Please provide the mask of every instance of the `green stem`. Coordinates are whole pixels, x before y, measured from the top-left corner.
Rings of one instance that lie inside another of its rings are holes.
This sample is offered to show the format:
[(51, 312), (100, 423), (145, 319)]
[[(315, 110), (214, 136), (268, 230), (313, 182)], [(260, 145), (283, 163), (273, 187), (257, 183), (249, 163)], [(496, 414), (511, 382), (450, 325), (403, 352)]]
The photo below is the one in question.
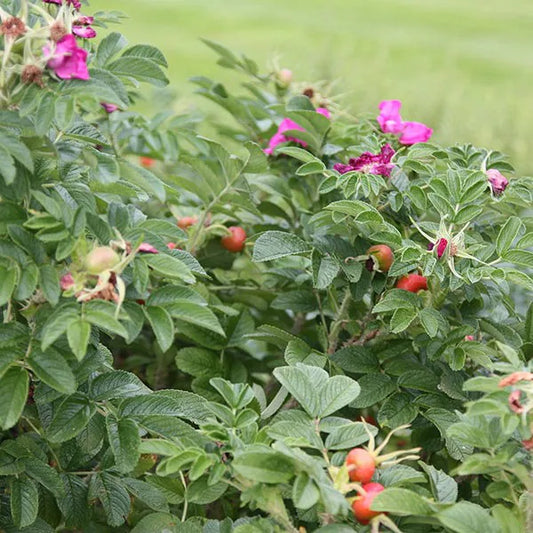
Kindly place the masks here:
[(332, 324), (328, 338), (328, 355), (334, 353), (336, 349), (338, 341), (338, 337), (340, 333), (348, 311), (351, 300), (351, 296), (350, 287), (348, 286), (345, 291), (345, 294), (342, 302), (337, 314), (336, 320)]

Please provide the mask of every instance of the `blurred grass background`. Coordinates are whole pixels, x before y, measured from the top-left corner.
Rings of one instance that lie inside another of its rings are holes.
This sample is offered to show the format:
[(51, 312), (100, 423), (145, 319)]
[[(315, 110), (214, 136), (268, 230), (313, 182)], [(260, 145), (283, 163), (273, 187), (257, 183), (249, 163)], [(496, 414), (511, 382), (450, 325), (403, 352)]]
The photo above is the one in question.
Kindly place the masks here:
[(434, 140), (446, 144), (469, 142), (508, 153), (520, 174), (533, 174), (533, 97), (533, 0), (266, 0), (91, 0), (91, 10), (121, 10), (130, 17), (115, 29), (124, 33), (131, 43), (149, 43), (160, 47), (168, 58), (171, 86), (178, 92), (178, 107), (198, 105), (192, 96), (193, 86), (187, 81), (190, 76), (203, 75), (225, 82), (234, 78), (234, 74), (216, 65), (214, 53), (197, 39), (202, 37), (216, 41), (255, 60), (264, 72), (276, 59), (279, 66), (292, 69), (295, 81), (333, 80), (334, 91), (351, 110), (357, 113), (374, 112), (382, 99), (402, 99), (404, 119), (425, 122), (435, 129)]

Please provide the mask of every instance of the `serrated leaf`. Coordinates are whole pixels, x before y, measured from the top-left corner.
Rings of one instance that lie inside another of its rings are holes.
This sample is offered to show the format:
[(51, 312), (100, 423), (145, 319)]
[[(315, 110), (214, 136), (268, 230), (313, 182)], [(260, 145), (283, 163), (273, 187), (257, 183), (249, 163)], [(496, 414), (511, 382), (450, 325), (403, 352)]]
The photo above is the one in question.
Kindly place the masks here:
[(90, 396), (96, 401), (103, 401), (118, 398), (125, 398), (148, 394), (150, 390), (135, 374), (121, 370), (114, 370), (114, 371), (99, 375), (90, 383)]
[(47, 430), (47, 438), (52, 442), (57, 443), (67, 441), (79, 434), (86, 426), (93, 415), (95, 410), (87, 398), (80, 394), (75, 394), (68, 397), (59, 405)]
[(471, 502), (463, 501), (439, 512), (435, 516), (443, 526), (456, 533), (499, 533), (500, 529), (495, 519), (489, 515), (489, 510)]
[(174, 341), (174, 325), (171, 316), (163, 307), (151, 306), (143, 308), (147, 318), (151, 325), (157, 340), (162, 351), (165, 352), (171, 347)]
[(501, 257), (511, 246), (523, 226), (523, 224), (520, 218), (516, 216), (510, 216), (500, 230), (496, 239), (496, 250)]
[(240, 475), (255, 482), (266, 483), (286, 483), (294, 476), (294, 468), (290, 460), (280, 453), (265, 446), (237, 452), (232, 463), (232, 468)]
[(37, 517), (39, 502), (39, 494), (36, 484), (30, 479), (26, 477), (12, 478), (10, 486), (10, 500), (11, 514), (14, 524), (20, 528), (24, 528), (34, 523)]
[(28, 359), (28, 361), (31, 369), (39, 379), (54, 389), (64, 394), (72, 394), (76, 391), (77, 387), (76, 379), (70, 367), (62, 355), (54, 349), (50, 349), (45, 352), (38, 349), (33, 349)]
[(29, 384), (29, 378), (28, 373), (23, 367), (12, 367), (8, 369), (0, 380), (0, 404), (2, 407), (0, 410), (0, 427), (5, 430), (14, 426), (18, 421), (21, 415), (27, 400)]
[(129, 513), (130, 507), (130, 498), (119, 478), (103, 471), (102, 473), (96, 475), (93, 480), (92, 491), (102, 504), (109, 525), (115, 527), (122, 525)]
[(269, 261), (287, 256), (300, 254), (309, 252), (311, 249), (310, 245), (295, 235), (288, 233), (277, 231), (267, 231), (258, 238), (255, 243), (253, 253), (253, 262), (260, 262)]
[(123, 419), (118, 419), (112, 415), (106, 416), (106, 425), (108, 438), (111, 450), (115, 458), (115, 465), (118, 471), (122, 473), (127, 473), (132, 471), (136, 466), (140, 456), (139, 446), (140, 446), (140, 438), (139, 429), (135, 421), (127, 418)]
[(374, 498), (370, 506), (371, 510), (388, 512), (395, 515), (402, 516), (416, 515), (421, 516), (428, 516), (434, 513), (430, 504), (418, 494), (409, 490), (401, 488), (389, 488), (384, 491), (377, 494)]
[(378, 413), (378, 421), (381, 426), (386, 426), (390, 428), (394, 428), (412, 422), (416, 417), (418, 413), (418, 409), (413, 405), (411, 396), (404, 393), (396, 393), (388, 397), (382, 405)]
[(170, 278), (183, 280), (187, 283), (195, 283), (195, 277), (187, 266), (180, 260), (170, 255), (164, 254), (150, 254), (143, 257), (144, 261), (154, 270), (158, 273), (166, 277)]
[(70, 323), (67, 329), (67, 337), (69, 345), (76, 358), (80, 361), (84, 358), (87, 351), (88, 344), (90, 339), (91, 327), (90, 323), (80, 318)]

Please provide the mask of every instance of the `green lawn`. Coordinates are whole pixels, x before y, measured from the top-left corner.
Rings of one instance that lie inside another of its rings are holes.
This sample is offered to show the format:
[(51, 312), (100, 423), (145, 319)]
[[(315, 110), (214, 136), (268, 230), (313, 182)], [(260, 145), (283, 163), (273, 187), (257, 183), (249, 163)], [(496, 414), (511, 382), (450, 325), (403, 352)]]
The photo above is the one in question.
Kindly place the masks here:
[(265, 2), (245, 0), (91, 0), (92, 9), (120, 9), (130, 16), (121, 29), (132, 42), (147, 42), (159, 46), (169, 59), (171, 83), (183, 100), (181, 105), (195, 105), (190, 95), (193, 89), (186, 81), (191, 76), (201, 74), (227, 81), (228, 73), (215, 65), (213, 53), (197, 39), (203, 37), (220, 42), (235, 51), (242, 51), (266, 68), (276, 58), (280, 66), (291, 68), (298, 80), (330, 79), (335, 82), (335, 91), (356, 112), (374, 111), (381, 99), (399, 98), (404, 102), (404, 118), (426, 122), (435, 129), (435, 140), (445, 143), (468, 142), (505, 151), (512, 156), (519, 172), (533, 174), (533, 163), (529, 156), (533, 127), (532, 98), (533, 76), (533, 0), (272, 0)]

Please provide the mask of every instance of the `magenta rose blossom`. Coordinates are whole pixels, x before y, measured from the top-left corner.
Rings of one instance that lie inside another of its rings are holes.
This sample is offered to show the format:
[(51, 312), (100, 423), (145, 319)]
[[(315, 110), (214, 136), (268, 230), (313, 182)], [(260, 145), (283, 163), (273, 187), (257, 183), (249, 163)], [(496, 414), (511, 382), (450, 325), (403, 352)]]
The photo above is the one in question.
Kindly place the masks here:
[(487, 177), (492, 190), (495, 195), (499, 195), (503, 193), (507, 187), (509, 183), (507, 179), (496, 169), (490, 169), (486, 171)]
[(82, 15), (77, 17), (77, 18), (74, 22), (74, 24), (79, 25), (89, 25), (93, 23), (94, 21), (94, 17), (92, 16), (86, 16)]
[[(266, 154), (271, 155), (276, 147), (280, 144), (290, 141), (292, 141), (305, 147), (307, 146), (307, 143), (295, 137), (288, 137), (284, 135), (284, 132), (291, 130), (306, 131), (299, 125), (290, 119), (284, 118), (280, 124), (276, 133), (272, 137), (269, 142), (269, 146), (264, 151)], [(329, 119), (331, 115), (328, 109), (324, 108), (317, 108), (316, 112), (321, 114)]]
[(107, 113), (112, 113), (118, 110), (119, 108), (117, 105), (103, 102), (100, 103), (100, 104)]
[(89, 79), (89, 75), (86, 63), (88, 52), (82, 48), (78, 48), (75, 38), (72, 34), (68, 34), (60, 39), (57, 43), (54, 52), (52, 53), (50, 46), (45, 46), (43, 50), (46, 56), (51, 56), (47, 64), (48, 67), (54, 70), (55, 74), (60, 78), (65, 79), (81, 79), (85, 80)]
[[(72, 5), (75, 9), (79, 10), (81, 7), (81, 1), (79, 0), (66, 0), (67, 5)], [(42, 0), (46, 3), (52, 3), (58, 5), (62, 5), (62, 0)]]
[(88, 39), (96, 37), (97, 33), (96, 32), (92, 27), (88, 26), (77, 25), (73, 25), (72, 30), (73, 34), (77, 36), (78, 37)]
[(380, 113), (377, 120), (383, 132), (385, 133), (400, 134), (399, 143), (406, 145), (410, 145), (421, 142), (427, 142), (433, 133), (432, 129), (422, 123), (416, 122), (403, 121), (400, 114), (401, 102), (398, 100), (384, 100), (379, 105)]
[(417, 143), (423, 142), (427, 142), (430, 138), (432, 134), (433, 130), (424, 124), (417, 122), (403, 122), (403, 128), (399, 140), (401, 144), (407, 145), (411, 145)]
[(394, 164), (390, 162), (395, 153), (390, 144), (387, 144), (382, 147), (379, 154), (373, 154), (370, 152), (365, 152), (359, 157), (350, 159), (347, 165), (339, 163), (334, 165), (335, 170), (342, 174), (353, 171), (357, 171), (386, 177), (390, 177)]
[(396, 134), (401, 132), (403, 127), (403, 121), (399, 112), (402, 104), (399, 100), (387, 100), (381, 102), (379, 105), (380, 113), (377, 119), (383, 132)]

